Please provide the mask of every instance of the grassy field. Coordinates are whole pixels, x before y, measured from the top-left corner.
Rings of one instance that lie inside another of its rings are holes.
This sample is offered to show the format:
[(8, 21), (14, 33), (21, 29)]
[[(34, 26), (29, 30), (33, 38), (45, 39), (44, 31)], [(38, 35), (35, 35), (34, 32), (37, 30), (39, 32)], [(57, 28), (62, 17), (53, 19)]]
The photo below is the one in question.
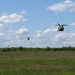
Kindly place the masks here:
[(75, 51), (7, 51), (5, 52), (0, 52), (0, 75), (75, 75)]

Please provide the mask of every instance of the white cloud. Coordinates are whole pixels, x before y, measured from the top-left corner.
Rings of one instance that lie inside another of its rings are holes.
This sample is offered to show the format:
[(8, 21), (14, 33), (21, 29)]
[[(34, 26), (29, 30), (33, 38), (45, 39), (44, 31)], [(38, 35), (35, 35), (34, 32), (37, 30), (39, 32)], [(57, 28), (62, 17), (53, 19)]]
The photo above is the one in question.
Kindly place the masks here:
[(21, 14), (11, 13), (13, 14), (9, 15), (7, 13), (5, 14), (0, 15), (0, 26), (7, 24), (15, 23), (27, 21), (27, 18), (23, 18), (25, 17)]
[[(44, 31), (48, 30), (47, 28), (46, 30), (42, 31), (42, 33), (38, 33), (40, 37), (41, 36), (42, 38), (39, 39), (39, 37), (37, 36), (37, 40), (35, 40), (39, 47), (40, 46), (40, 47), (47, 47), (48, 45), (49, 47), (63, 47), (63, 46), (74, 46), (75, 45), (75, 32), (58, 32), (58, 31), (53, 31), (52, 30), (46, 33)], [(44, 35), (43, 33), (45, 33)], [(37, 41), (38, 40), (38, 41)]]
[[(27, 35), (29, 35), (28, 31), (29, 33), (29, 30), (27, 28), (23, 27), (22, 27), (18, 30), (16, 30), (16, 31), (9, 28), (6, 24), (10, 24), (15, 23), (27, 21), (27, 18), (24, 17), (25, 12), (23, 10), (20, 14), (14, 13), (13, 13), (9, 15), (7, 13), (1, 14), (0, 15), (0, 45), (1, 43), (0, 47), (13, 46), (19, 46), (21, 41), (21, 45), (22, 43), (23, 42), (27, 39), (25, 39)], [(23, 39), (24, 39), (24, 40), (23, 41)], [(14, 43), (15, 43), (15, 44), (14, 45)]]
[(23, 27), (19, 28), (19, 29), (15, 31), (8, 28), (7, 29), (6, 27), (4, 31), (1, 27), (2, 30), (0, 30), (0, 45), (1, 43), (0, 47), (8, 47), (6, 46), (12, 47), (13, 45), (13, 47), (17, 46), (32, 47), (45, 47), (49, 46), (50, 47), (56, 47), (71, 46), (75, 46), (75, 32), (70, 31), (72, 32), (65, 31), (61, 32), (59, 32), (57, 31), (57, 27), (53, 28), (55, 27), (49, 28), (44, 30), (36, 31), (34, 35), (33, 33), (30, 37), (30, 40), (27, 40), (28, 35), (31, 35), (29, 33), (29, 29), (25, 28), (26, 27)]
[(28, 33), (28, 29), (24, 27), (20, 28), (17, 32), (16, 30), (16, 34), (23, 35), (27, 33)]
[(48, 7), (47, 9), (50, 11), (57, 12), (55, 13), (62, 12), (75, 12), (75, 2), (74, 2), (71, 0), (65, 0), (65, 1), (60, 3), (54, 4)]
[(70, 23), (72, 24), (68, 24), (68, 25), (73, 26), (75, 26), (75, 22)]
[[(13, 47), (18, 46), (25, 46), (27, 43), (27, 38), (29, 34), (29, 30), (27, 28), (23, 27), (19, 29), (15, 31), (15, 30), (8, 29), (6, 28), (6, 31), (2, 30), (0, 32), (0, 45), (1, 43), (0, 47), (3, 47), (12, 46), (10, 47), (15, 46)], [(1, 27), (3, 27), (2, 25)], [(3, 26), (5, 27), (7, 26)]]

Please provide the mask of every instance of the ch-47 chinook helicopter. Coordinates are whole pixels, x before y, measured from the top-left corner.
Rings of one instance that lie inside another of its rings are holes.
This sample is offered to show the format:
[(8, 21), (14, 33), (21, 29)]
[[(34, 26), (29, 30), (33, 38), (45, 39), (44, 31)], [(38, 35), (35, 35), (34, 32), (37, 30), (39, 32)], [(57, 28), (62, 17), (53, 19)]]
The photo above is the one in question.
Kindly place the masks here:
[(27, 37), (27, 40), (30, 40), (30, 37)]
[(58, 24), (54, 26), (58, 26), (58, 31), (64, 31), (64, 26), (69, 26), (65, 24), (60, 25), (62, 24), (56, 23)]

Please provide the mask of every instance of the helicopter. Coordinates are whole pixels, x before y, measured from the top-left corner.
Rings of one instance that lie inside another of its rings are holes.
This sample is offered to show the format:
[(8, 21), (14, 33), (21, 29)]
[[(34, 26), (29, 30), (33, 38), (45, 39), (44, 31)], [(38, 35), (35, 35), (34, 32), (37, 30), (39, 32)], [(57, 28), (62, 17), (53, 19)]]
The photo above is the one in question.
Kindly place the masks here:
[(58, 24), (54, 26), (58, 26), (58, 31), (64, 31), (64, 26), (69, 26), (65, 24), (60, 25), (62, 24), (56, 23)]
[(30, 40), (30, 37), (27, 37), (27, 40)]

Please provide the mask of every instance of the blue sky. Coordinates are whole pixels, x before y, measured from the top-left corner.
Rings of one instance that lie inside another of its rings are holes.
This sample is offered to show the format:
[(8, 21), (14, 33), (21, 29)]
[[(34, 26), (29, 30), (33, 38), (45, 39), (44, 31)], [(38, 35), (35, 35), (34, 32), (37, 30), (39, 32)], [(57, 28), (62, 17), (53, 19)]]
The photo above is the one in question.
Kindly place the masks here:
[[(8, 47), (6, 46), (14, 47), (18, 46), (29, 47), (56, 47), (71, 46), (75, 46), (75, 0), (18, 0), (20, 1), (14, 0), (5, 0), (7, 1), (3, 0), (0, 0), (0, 45), (1, 43), (0, 47)], [(57, 27), (53, 25), (58, 23), (63, 24), (67, 24), (70, 26), (66, 26), (64, 31), (62, 32), (58, 32)], [(30, 39), (28, 42), (27, 37), (30, 37)]]

